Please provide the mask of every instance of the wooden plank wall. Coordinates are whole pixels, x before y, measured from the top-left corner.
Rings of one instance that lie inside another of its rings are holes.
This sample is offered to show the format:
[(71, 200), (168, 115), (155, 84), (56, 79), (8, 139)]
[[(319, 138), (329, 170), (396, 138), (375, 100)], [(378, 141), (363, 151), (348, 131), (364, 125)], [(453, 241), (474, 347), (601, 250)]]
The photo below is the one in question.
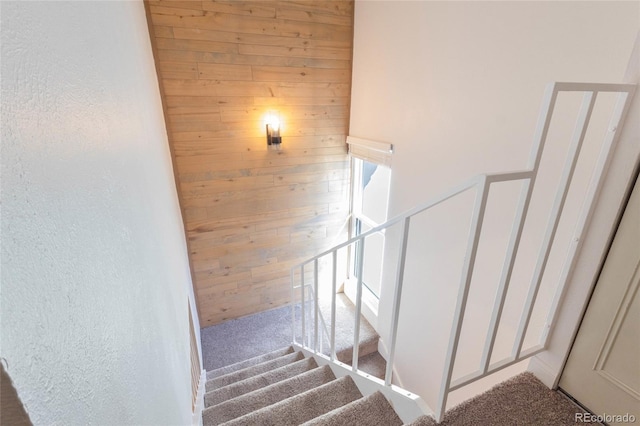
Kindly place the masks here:
[[(228, 1), (209, 0), (191, 1), (148, 0), (146, 4), (173, 156), (194, 276), (201, 326), (205, 326), (283, 305), (289, 301), (290, 266), (332, 246), (347, 216), (349, 170), (345, 139), (348, 131), (353, 27), (353, 1), (334, 0)], [(276, 110), (281, 117), (283, 142), (280, 150), (267, 150), (264, 115)]]

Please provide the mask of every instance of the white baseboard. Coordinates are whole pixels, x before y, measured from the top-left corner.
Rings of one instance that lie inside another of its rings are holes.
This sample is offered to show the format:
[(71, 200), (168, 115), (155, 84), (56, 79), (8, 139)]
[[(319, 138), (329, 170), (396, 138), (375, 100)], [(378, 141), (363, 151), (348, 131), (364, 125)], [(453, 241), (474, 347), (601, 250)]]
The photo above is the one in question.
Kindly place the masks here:
[(551, 389), (555, 388), (556, 384), (557, 375), (555, 369), (545, 362), (537, 355), (531, 358), (528, 367), (528, 371), (533, 374), (548, 387)]
[(202, 414), (204, 409), (204, 397), (206, 385), (206, 370), (202, 369), (196, 398), (196, 402), (193, 413), (192, 422), (192, 426), (203, 426)]

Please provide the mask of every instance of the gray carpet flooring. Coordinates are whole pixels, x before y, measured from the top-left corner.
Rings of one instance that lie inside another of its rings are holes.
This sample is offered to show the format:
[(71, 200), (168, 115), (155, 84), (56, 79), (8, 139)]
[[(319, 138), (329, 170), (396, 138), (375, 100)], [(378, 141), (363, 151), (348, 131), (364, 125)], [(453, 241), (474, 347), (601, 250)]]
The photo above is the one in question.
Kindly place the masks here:
[[(549, 389), (531, 373), (523, 373), (496, 386), (488, 391), (453, 408), (446, 413), (443, 420), (438, 426), (539, 426), (575, 426), (579, 424), (583, 426), (596, 426), (598, 423), (576, 423), (574, 414), (585, 412), (559, 393)], [(436, 422), (430, 417), (423, 417), (413, 422), (410, 426), (437, 426)]]
[(231, 399), (238, 397), (247, 393), (255, 391), (279, 382), (318, 368), (318, 365), (313, 358), (304, 358), (306, 359), (276, 369), (264, 374), (246, 379), (227, 386), (222, 389), (216, 389), (214, 385), (207, 389), (205, 396), (205, 406), (208, 407), (220, 404)]
[[(211, 407), (207, 412), (207, 416), (219, 423), (226, 422), (277, 403), (328, 383), (336, 379), (329, 366), (322, 366), (287, 379), (281, 380), (273, 384), (228, 400), (224, 402)], [(214, 424), (210, 420), (207, 424)]]
[[(385, 408), (379, 395), (361, 399), (348, 380), (333, 381), (301, 393), (306, 387), (296, 376), (302, 374), (311, 377), (316, 385), (330, 379), (326, 370), (319, 370), (316, 363), (281, 348), (289, 346), (291, 338), (291, 308), (281, 308), (202, 329), (203, 359), (206, 370), (220, 369), (208, 376), (206, 403), (209, 408), (205, 424), (216, 424), (212, 418), (229, 419), (238, 415), (230, 424), (283, 424), (284, 419), (295, 424), (302, 423), (336, 425), (360, 425), (374, 424), (365, 418), (359, 419), (365, 413), (381, 421), (375, 424), (394, 425), (399, 423)], [(486, 392), (448, 411), (440, 426), (535, 426), (539, 425), (576, 426), (575, 414), (584, 411), (560, 394), (549, 389), (530, 373), (524, 373), (498, 385)], [(315, 411), (311, 410), (301, 417), (293, 419), (288, 407), (277, 399), (292, 396), (295, 409), (306, 406), (323, 395), (330, 395), (330, 402)], [(375, 351), (359, 359), (360, 368), (377, 377), (383, 378), (386, 365), (384, 359)], [(227, 400), (240, 398), (246, 392), (255, 392), (261, 401), (269, 401), (276, 410), (267, 414), (267, 406), (248, 413), (246, 407), (257, 403), (240, 399), (234, 403)], [(410, 426), (437, 426), (432, 417), (423, 417), (413, 422)], [(228, 368), (244, 367), (242, 371), (234, 372), (221, 368), (242, 361), (242, 363)], [(344, 348), (350, 342), (340, 342), (338, 348)], [(218, 386), (224, 386), (224, 392), (213, 389)], [(596, 423), (579, 423), (588, 426)], [(258, 390), (266, 387), (267, 391)]]
[(322, 425), (335, 426), (346, 425), (355, 426), (401, 426), (402, 422), (390, 404), (380, 392), (364, 397), (350, 376), (337, 378), (328, 365), (320, 366), (311, 358), (299, 360), (293, 346), (275, 351), (215, 370), (207, 372), (205, 407), (202, 418), (204, 426), (232, 425), (253, 426), (257, 425), (272, 426)]
[(282, 307), (257, 314), (225, 322), (221, 324), (208, 327), (201, 330), (201, 338), (203, 357), (203, 365), (206, 370), (210, 371), (289, 346), (291, 342), (291, 307)]
[(323, 415), (315, 418), (305, 423), (304, 426), (368, 426), (381, 424), (387, 426), (402, 426), (402, 422), (386, 399), (379, 391), (369, 396), (361, 398)]
[[(201, 329), (201, 336), (204, 368), (209, 371), (252, 358), (287, 346), (291, 344), (291, 307), (282, 307)], [(341, 292), (337, 295), (336, 328), (336, 352), (339, 360), (350, 364), (352, 355), (354, 324), (354, 306)], [(360, 331), (360, 368), (369, 373), (381, 377), (384, 373), (384, 359), (377, 354), (378, 335), (368, 322), (362, 317)], [(330, 328), (330, 304), (321, 302), (320, 310)], [(300, 307), (296, 306), (295, 312), (298, 325), (300, 318)], [(328, 356), (328, 342), (325, 342), (326, 353)]]

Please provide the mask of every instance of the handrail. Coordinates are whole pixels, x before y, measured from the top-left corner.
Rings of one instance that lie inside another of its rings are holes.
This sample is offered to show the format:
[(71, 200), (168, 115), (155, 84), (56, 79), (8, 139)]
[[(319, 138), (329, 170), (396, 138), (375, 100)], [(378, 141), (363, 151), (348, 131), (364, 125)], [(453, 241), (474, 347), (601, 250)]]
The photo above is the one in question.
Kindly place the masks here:
[[(589, 205), (584, 207), (579, 222), (586, 218), (590, 218), (597, 190), (606, 169), (607, 160), (615, 145), (616, 131), (623, 120), (635, 90), (635, 85), (618, 84), (564, 83), (552, 83), (546, 88), (543, 105), (537, 126), (529, 164), (533, 174), (528, 185), (523, 186), (499, 286), (496, 294), (493, 311), (479, 370), (455, 381), (452, 380), (452, 371), (455, 361), (459, 332), (452, 332), (449, 350), (446, 357), (447, 369), (443, 377), (436, 414), (436, 421), (440, 421), (444, 415), (448, 394), (452, 391), (545, 350), (548, 340), (548, 331), (543, 332), (543, 342), (523, 351), (523, 344), (546, 266), (572, 178), (585, 136), (598, 92), (618, 92), (619, 96), (617, 104), (613, 111), (609, 130), (592, 180), (589, 185)], [(507, 358), (490, 365), (491, 356), (522, 232), (548, 133), (558, 93), (562, 91), (574, 92), (578, 91), (585, 92), (574, 130), (564, 169), (550, 215), (547, 227), (521, 317), (511, 355)], [(563, 293), (568, 274), (567, 270), (575, 260), (576, 249), (574, 244), (563, 269), (562, 280), (558, 285), (556, 297), (549, 312), (549, 317), (554, 319), (559, 305), (559, 299)], [(459, 289), (459, 303), (463, 306), (454, 315), (454, 324), (464, 318), (466, 299), (469, 288), (468, 284)]]
[(292, 269), (299, 268), (308, 264), (335, 251), (350, 245), (374, 233), (378, 232), (395, 224), (404, 219), (408, 216), (412, 216), (438, 204), (464, 191), (469, 189), (475, 185), (479, 177), (480, 176), (475, 176), (467, 181), (463, 184), (427, 202), (420, 206), (395, 217), (365, 232), (331, 248), (321, 253), (293, 266)]
[[(482, 174), (477, 175), (457, 187), (379, 225), (374, 228), (292, 267), (291, 277), (295, 270), (299, 268), (302, 275), (302, 285), (292, 287), (292, 294), (294, 289), (310, 287), (315, 306), (315, 327), (313, 351), (317, 353), (318, 335), (317, 329), (318, 315), (316, 291), (318, 283), (318, 260), (332, 253), (333, 257), (333, 287), (335, 291), (336, 267), (336, 253), (340, 249), (359, 242), (358, 248), (360, 256), (364, 256), (364, 240), (367, 236), (392, 226), (401, 221), (405, 221), (403, 244), (401, 251), (399, 274), (396, 281), (396, 293), (394, 297), (394, 314), (392, 318), (392, 338), (389, 350), (388, 366), (392, 366), (395, 353), (396, 334), (403, 279), (404, 264), (406, 256), (406, 245), (410, 220), (414, 216), (440, 204), (474, 187), (481, 186), (482, 192), (476, 195), (484, 200), (477, 213), (481, 215), (477, 232), (473, 243), (476, 247), (482, 226), (482, 217), (484, 213), (490, 185), (495, 183), (533, 179), (534, 173), (530, 170)], [(355, 311), (354, 344), (352, 364), (353, 372), (357, 371), (359, 330), (362, 294), (362, 273), (363, 261), (359, 265), (356, 301)], [(313, 285), (304, 284), (304, 267), (313, 263)], [(385, 376), (386, 386), (391, 384), (392, 369), (388, 367)], [(305, 327), (306, 321), (305, 307), (301, 306), (302, 326)], [(335, 336), (335, 319), (331, 325), (331, 337)], [(334, 355), (335, 347), (335, 342), (331, 341), (331, 354)], [(332, 300), (332, 309), (335, 309), (335, 300)], [(471, 271), (473, 268), (473, 259), (471, 259)], [(302, 333), (304, 344), (305, 329)], [(302, 303), (304, 304), (304, 291), (302, 291), (303, 296)], [(336, 314), (332, 310), (332, 316)]]
[[(527, 170), (482, 174), (473, 177), (428, 201), (294, 266), (291, 273), (293, 294), (295, 270), (300, 269), (302, 287), (304, 283), (305, 267), (312, 263), (314, 271), (312, 291), (316, 304), (314, 348), (317, 354), (318, 326), (317, 292), (319, 259), (331, 254), (333, 263), (332, 298), (332, 319), (330, 335), (331, 361), (335, 361), (335, 297), (337, 273), (337, 250), (356, 244), (361, 260), (364, 256), (364, 245), (366, 237), (403, 222), (399, 248), (390, 324), (390, 342), (384, 386), (391, 386), (400, 308), (411, 218), (470, 189), (476, 189), (475, 199), (467, 246), (442, 379), (435, 415), (437, 422), (441, 421), (449, 393), (486, 376), (545, 350), (549, 338), (548, 327), (543, 331), (542, 342), (523, 350), (523, 345), (552, 246), (587, 130), (598, 92), (615, 92), (620, 95), (613, 111), (609, 130), (588, 189), (588, 194), (579, 217), (575, 235), (567, 256), (548, 316), (549, 326), (555, 321), (560, 300), (564, 293), (565, 284), (573, 267), (584, 231), (591, 217), (594, 205), (618, 135), (616, 131), (623, 121), (635, 90), (635, 85), (617, 84), (565, 83), (551, 83), (546, 89)], [(559, 92), (585, 92), (551, 213), (519, 323), (511, 355), (503, 360), (491, 362), (493, 351), (520, 242), (557, 98)], [(470, 290), (491, 184), (524, 180), (509, 240), (478, 371), (453, 380), (453, 372)], [(358, 337), (362, 298), (362, 269), (364, 261), (358, 263), (354, 342), (352, 372), (358, 373)], [(303, 345), (305, 320), (303, 287), (302, 298)], [(320, 314), (324, 332), (328, 334), (324, 320)]]
[(367, 231), (356, 236), (300, 263), (293, 266), (292, 270), (309, 264), (315, 260), (323, 257), (333, 252), (357, 242), (372, 234), (379, 232), (407, 218), (423, 212), (475, 186), (481, 181), (485, 179), (490, 183), (504, 182), (531, 178), (534, 172), (530, 170), (522, 170), (520, 171), (506, 172), (486, 174), (478, 174), (469, 179), (462, 184), (454, 187), (450, 190), (441, 194), (418, 206), (392, 218), (381, 224)]

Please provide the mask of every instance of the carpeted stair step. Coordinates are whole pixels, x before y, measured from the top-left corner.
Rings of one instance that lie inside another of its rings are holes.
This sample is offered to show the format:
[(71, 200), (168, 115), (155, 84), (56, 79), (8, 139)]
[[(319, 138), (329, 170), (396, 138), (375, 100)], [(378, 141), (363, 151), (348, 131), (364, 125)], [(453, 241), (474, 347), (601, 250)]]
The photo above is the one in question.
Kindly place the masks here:
[(222, 376), (216, 377), (206, 382), (206, 391), (208, 391), (228, 385), (266, 372), (300, 360), (304, 358), (304, 355), (300, 352), (295, 352), (290, 354), (239, 370), (233, 372)]
[(406, 426), (437, 426), (437, 424), (432, 416), (426, 415), (424, 415), (419, 417), (409, 424)]
[[(376, 333), (375, 335), (369, 335), (361, 338), (358, 347), (358, 351), (359, 359), (366, 356), (374, 353), (378, 351), (378, 343), (379, 337)], [(353, 346), (343, 349), (337, 352), (336, 356), (338, 360), (349, 365), (352, 365), (353, 355)]]
[(335, 380), (335, 376), (329, 366), (323, 366), (307, 372), (279, 382), (266, 387), (229, 400), (217, 405), (208, 408), (204, 410), (203, 417), (204, 424), (209, 425), (217, 425), (235, 419), (244, 415), (271, 405), (286, 399), (318, 387)]
[(370, 375), (378, 378), (384, 380), (386, 372), (386, 361), (377, 351), (367, 355), (359, 358), (358, 363), (358, 368), (362, 371)]
[[(349, 364), (352, 362), (353, 350), (353, 346), (355, 307), (348, 297), (343, 293), (337, 293), (336, 298), (336, 354), (339, 361)], [(361, 357), (377, 352), (379, 336), (375, 330), (362, 315), (360, 323), (358, 354)], [(330, 325), (331, 311), (331, 305), (329, 300), (320, 299), (319, 303), (320, 311), (327, 324)], [(325, 355), (329, 355), (329, 345), (326, 345)]]
[(304, 423), (305, 426), (340, 426), (344, 425), (355, 426), (402, 426), (402, 422), (390, 404), (381, 392), (376, 392), (373, 394), (359, 399), (316, 418)]
[(496, 385), (487, 391), (446, 411), (441, 423), (437, 424), (433, 417), (426, 415), (418, 418), (407, 426), (431, 426), (446, 425), (450, 426), (471, 425), (510, 426), (515, 425), (537, 425), (596, 426), (601, 424), (594, 422), (576, 422), (576, 413), (585, 413), (581, 408), (559, 393), (550, 389), (540, 381), (530, 372), (525, 372)]
[(293, 347), (289, 346), (289, 347), (279, 349), (262, 355), (213, 370), (207, 372), (207, 380), (213, 379), (213, 378), (229, 374), (236, 371), (274, 359), (293, 353), (294, 351)]
[(249, 426), (260, 425), (264, 426), (269, 425), (274, 426), (299, 425), (314, 418), (347, 404), (362, 397), (351, 377), (346, 376), (313, 389), (240, 417), (224, 424), (226, 426), (239, 426), (244, 425)]
[(301, 360), (253, 377), (210, 391), (205, 394), (205, 407), (208, 407), (219, 404), (225, 401), (268, 386), (318, 367), (318, 365), (313, 358), (305, 358)]

